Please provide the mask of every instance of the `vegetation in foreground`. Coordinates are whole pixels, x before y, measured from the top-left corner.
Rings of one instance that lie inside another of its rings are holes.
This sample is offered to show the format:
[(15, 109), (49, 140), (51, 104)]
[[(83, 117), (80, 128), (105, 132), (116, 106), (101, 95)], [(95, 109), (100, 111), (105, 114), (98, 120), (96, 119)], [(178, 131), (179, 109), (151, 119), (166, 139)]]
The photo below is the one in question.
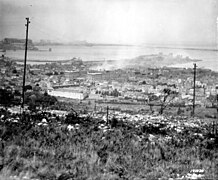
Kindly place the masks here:
[(211, 131), (212, 125), (208, 125), (200, 128), (194, 128), (185, 129), (179, 133), (170, 130), (166, 131), (163, 127), (154, 124), (149, 126), (140, 126), (129, 122), (117, 121), (113, 118), (108, 125), (103, 121), (79, 117), (72, 114), (67, 116), (64, 120), (60, 121), (57, 117), (44, 114), (35, 114), (23, 116), (17, 120), (5, 110), (1, 110), (1, 114), (0, 137), (1, 141), (0, 148), (0, 178), (13, 180), (16, 176), (20, 179), (54, 179), (65, 180), (70, 178), (75, 179), (147, 179), (180, 179), (193, 169), (201, 169), (205, 170), (204, 179), (218, 179), (218, 139)]

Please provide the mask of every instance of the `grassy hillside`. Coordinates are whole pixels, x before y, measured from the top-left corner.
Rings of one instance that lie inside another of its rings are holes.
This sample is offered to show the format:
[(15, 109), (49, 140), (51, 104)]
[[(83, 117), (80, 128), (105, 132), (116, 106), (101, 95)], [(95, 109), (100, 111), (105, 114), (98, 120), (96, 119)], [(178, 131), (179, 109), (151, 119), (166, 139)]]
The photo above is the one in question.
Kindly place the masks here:
[[(214, 125), (202, 123), (197, 126), (193, 125), (169, 128), (162, 123), (157, 123), (153, 121), (142, 124), (133, 123), (126, 121), (116, 121), (116, 119), (111, 120), (108, 126), (104, 121), (88, 118), (82, 118), (71, 115), (61, 121), (53, 116), (46, 116), (42, 115), (26, 115), (26, 118), (17, 119), (12, 116), (1, 116), (0, 131), (0, 137), (1, 141), (0, 146), (0, 179), (57, 179), (61, 180), (73, 178), (76, 179), (124, 179), (164, 179), (184, 177), (193, 169), (200, 169), (204, 171), (204, 178), (209, 179), (214, 179), (218, 177), (218, 146), (217, 137), (212, 132), (214, 129)], [(176, 118), (167, 120), (173, 122)]]

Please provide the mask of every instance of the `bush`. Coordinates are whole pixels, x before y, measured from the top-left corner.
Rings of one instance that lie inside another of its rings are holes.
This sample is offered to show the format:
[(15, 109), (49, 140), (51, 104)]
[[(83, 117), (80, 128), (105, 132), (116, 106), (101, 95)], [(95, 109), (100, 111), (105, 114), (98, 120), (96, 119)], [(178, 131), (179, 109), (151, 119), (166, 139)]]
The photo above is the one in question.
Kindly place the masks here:
[[(116, 120), (111, 129), (101, 121), (91, 119), (81, 118), (74, 113), (66, 117), (67, 123), (49, 120), (50, 114), (26, 115), (26, 119), (18, 122), (10, 122), (6, 120), (12, 118), (11, 114), (4, 122), (1, 121), (0, 125), (1, 129), (0, 134), (0, 138), (3, 143), (0, 158), (3, 159), (2, 167), (2, 172), (6, 170), (12, 174), (19, 176), (28, 172), (31, 177), (42, 179), (58, 179), (70, 177), (75, 177), (75, 179), (159, 179), (157, 178), (167, 179), (171, 177), (176, 177), (176, 174), (184, 175), (192, 169), (199, 167), (207, 169), (207, 177), (216, 176), (215, 167), (215, 163), (218, 159), (217, 153), (216, 138), (209, 135), (210, 127), (207, 127), (191, 128), (186, 132), (182, 133), (178, 133), (174, 131), (166, 131), (163, 133), (160, 127), (158, 132), (148, 131), (151, 126), (146, 126), (144, 132), (130, 123)], [(74, 127), (75, 123), (79, 123), (81, 127), (73, 130), (67, 130), (69, 124)], [(45, 117), (49, 123), (43, 126), (36, 125)], [(204, 138), (193, 135), (197, 133), (204, 133)], [(108, 128), (98, 128), (101, 123)], [(165, 139), (168, 136), (173, 137), (169, 140)], [(158, 124), (153, 124), (154, 127)]]

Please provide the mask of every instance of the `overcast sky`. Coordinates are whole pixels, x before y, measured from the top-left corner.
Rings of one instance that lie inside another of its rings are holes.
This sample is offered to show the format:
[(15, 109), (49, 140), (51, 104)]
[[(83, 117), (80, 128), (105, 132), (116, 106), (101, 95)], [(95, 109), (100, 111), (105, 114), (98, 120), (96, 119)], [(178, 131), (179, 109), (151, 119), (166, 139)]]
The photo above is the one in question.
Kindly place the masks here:
[(161, 44), (178, 43), (193, 43), (210, 44), (215, 42), (216, 34), (216, 19), (218, 15), (218, 0), (39, 0), (0, 0), (0, 39), (7, 37), (25, 38), (25, 28), (24, 24), (26, 23), (25, 17), (29, 17), (31, 22), (29, 32), (29, 37), (35, 41), (42, 39), (48, 39), (56, 41), (72, 41), (85, 40), (89, 42), (106, 43), (126, 43), (130, 44), (151, 43)]

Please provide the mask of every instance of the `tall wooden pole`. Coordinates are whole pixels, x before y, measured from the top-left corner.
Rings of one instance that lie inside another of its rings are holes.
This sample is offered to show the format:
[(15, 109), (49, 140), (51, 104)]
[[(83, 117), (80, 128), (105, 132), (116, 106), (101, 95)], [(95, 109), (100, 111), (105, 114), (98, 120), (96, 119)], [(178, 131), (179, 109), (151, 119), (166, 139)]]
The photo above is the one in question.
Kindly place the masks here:
[(196, 84), (196, 64), (194, 64), (194, 78), (193, 82), (194, 80), (193, 93), (193, 109), (192, 114), (194, 117), (195, 113), (195, 90), (196, 86), (195, 88)]
[(107, 105), (107, 113), (106, 117), (107, 121), (107, 126), (109, 123), (109, 107)]
[(22, 108), (24, 108), (24, 104), (25, 92), (25, 82), (26, 70), (26, 66), (27, 54), (28, 40), (28, 34), (29, 22), (30, 24), (29, 18), (26, 18), (27, 22), (26, 26), (25, 24), (26, 28), (26, 36), (25, 51), (24, 66), (23, 82), (22, 95)]

